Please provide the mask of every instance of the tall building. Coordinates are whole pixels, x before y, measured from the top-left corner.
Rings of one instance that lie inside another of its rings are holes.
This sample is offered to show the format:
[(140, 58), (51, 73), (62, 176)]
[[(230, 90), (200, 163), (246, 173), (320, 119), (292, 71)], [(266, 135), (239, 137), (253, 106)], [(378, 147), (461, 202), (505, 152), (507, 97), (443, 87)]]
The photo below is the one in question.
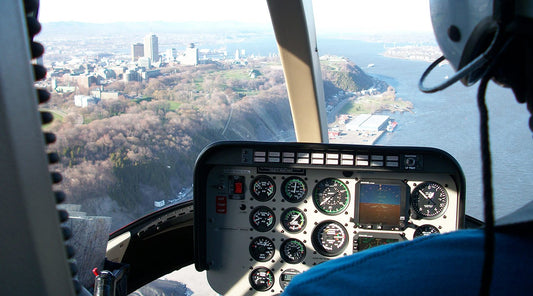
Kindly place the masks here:
[(185, 50), (185, 53), (182, 61), (182, 64), (187, 65), (197, 65), (198, 63), (198, 48), (195, 47), (194, 43), (190, 43), (189, 47)]
[(132, 61), (134, 62), (138, 60), (139, 58), (144, 56), (144, 45), (141, 43), (135, 43), (137, 44), (132, 44), (131, 49)]
[(157, 36), (154, 34), (148, 34), (144, 39), (144, 55), (145, 57), (149, 57), (152, 63), (158, 62), (159, 61), (158, 40)]

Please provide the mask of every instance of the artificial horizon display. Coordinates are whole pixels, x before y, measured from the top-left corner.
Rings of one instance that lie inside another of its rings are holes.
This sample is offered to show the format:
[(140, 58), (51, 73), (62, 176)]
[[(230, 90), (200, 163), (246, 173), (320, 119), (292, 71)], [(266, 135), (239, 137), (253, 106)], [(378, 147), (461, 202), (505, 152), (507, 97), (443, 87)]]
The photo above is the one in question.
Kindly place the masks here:
[(407, 185), (401, 181), (393, 180), (365, 180), (358, 183), (356, 191), (357, 191), (356, 215), (355, 220), (359, 227), (367, 229), (387, 230), (388, 229), (400, 229), (404, 227), (407, 214), (406, 202), (407, 196)]

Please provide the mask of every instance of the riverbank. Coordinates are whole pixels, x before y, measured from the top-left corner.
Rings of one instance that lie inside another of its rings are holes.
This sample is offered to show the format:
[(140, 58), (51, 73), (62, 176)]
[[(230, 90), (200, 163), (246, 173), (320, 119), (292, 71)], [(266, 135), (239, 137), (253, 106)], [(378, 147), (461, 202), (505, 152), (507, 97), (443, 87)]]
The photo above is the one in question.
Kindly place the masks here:
[(373, 133), (360, 133), (353, 131), (344, 132), (338, 136), (330, 138), (330, 143), (350, 144), (361, 145), (374, 145), (385, 132), (386, 131), (380, 131)]
[(439, 58), (443, 54), (438, 46), (424, 46), (414, 45), (408, 45), (406, 46), (398, 46), (387, 48), (383, 54), (383, 56), (393, 58), (408, 60), (419, 61), (432, 62)]
[(386, 131), (392, 132), (398, 123), (395, 120), (386, 115), (366, 114), (361, 114), (356, 116), (342, 115), (339, 117), (336, 123), (328, 132), (330, 142), (335, 143), (339, 143), (365, 145), (374, 145)]

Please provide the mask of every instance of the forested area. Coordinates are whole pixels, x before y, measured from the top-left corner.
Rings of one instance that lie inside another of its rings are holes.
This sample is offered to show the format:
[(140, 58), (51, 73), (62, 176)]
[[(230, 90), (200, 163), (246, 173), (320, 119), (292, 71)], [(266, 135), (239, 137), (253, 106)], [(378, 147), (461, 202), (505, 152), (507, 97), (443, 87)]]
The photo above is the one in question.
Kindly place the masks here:
[[(54, 94), (50, 104), (45, 107), (55, 113), (57, 119), (47, 128), (57, 134), (57, 141), (53, 149), (61, 155), (62, 188), (69, 197), (68, 202), (82, 205), (85, 210), (93, 215), (112, 215), (115, 228), (154, 209), (154, 201), (174, 199), (182, 188), (191, 186), (194, 163), (201, 150), (210, 143), (221, 140), (270, 140), (281, 141), (294, 140), (290, 110), (282, 70), (276, 62), (267, 59), (242, 65), (214, 64), (165, 68), (161, 76), (142, 83), (117, 81), (105, 86), (107, 90), (120, 91), (119, 99), (101, 101), (84, 109), (74, 106), (74, 94)], [(328, 81), (333, 92), (340, 88), (338, 81)], [(369, 79), (362, 71), (357, 75), (358, 79)], [(325, 73), (324, 77), (334, 77), (335, 73)]]

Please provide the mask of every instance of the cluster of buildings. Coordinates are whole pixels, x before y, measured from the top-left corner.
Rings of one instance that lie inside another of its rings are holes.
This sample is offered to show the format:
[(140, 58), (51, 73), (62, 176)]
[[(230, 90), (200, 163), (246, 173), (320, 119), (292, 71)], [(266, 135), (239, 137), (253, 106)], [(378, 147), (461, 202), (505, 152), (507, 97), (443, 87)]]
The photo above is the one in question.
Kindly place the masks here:
[[(73, 58), (66, 62), (57, 62), (48, 68), (47, 81), (41, 82), (41, 87), (45, 87), (56, 93), (71, 93), (86, 89), (87, 92), (81, 91), (82, 95), (75, 95), (74, 102), (76, 106), (84, 108), (97, 103), (102, 100), (118, 98), (118, 91), (103, 91), (104, 86), (116, 81), (133, 82), (140, 82), (161, 75), (160, 70), (166, 66), (179, 64), (196, 66), (199, 62), (199, 51), (192, 42), (184, 51), (179, 52), (174, 48), (169, 49), (160, 55), (158, 37), (154, 34), (150, 34), (144, 37), (144, 43), (136, 43), (131, 45), (131, 59), (126, 60), (117, 58), (112, 55), (87, 58)], [(98, 85), (98, 91), (88, 91)], [(35, 63), (44, 64), (41, 59)]]
[[(244, 49), (236, 50), (235, 57), (229, 56), (226, 50), (199, 49), (191, 42), (187, 47), (181, 50), (170, 48), (160, 52), (159, 39), (156, 34), (148, 34), (143, 38), (143, 42), (131, 43), (131, 52), (123, 54), (104, 54), (88, 50), (85, 54), (69, 56), (65, 59), (56, 59), (51, 66), (47, 65), (48, 74), (46, 81), (42, 81), (39, 86), (57, 93), (76, 93), (74, 101), (75, 105), (84, 108), (103, 100), (117, 99), (119, 95), (117, 91), (108, 91), (103, 88), (109, 89), (108, 85), (117, 81), (122, 81), (126, 83), (135, 82), (141, 82), (160, 75), (163, 68), (179, 65), (197, 66), (195, 65), (218, 62), (226, 63), (228, 62), (246, 64), (246, 53)], [(138, 93), (120, 93), (126, 97), (136, 97)], [(254, 77), (261, 74), (252, 70), (249, 76)], [(61, 50), (56, 50), (57, 56), (62, 55)], [(34, 62), (43, 64), (42, 60)], [(98, 90), (93, 92), (95, 85)], [(65, 48), (66, 51), (74, 48)]]
[(119, 95), (119, 91), (106, 91), (99, 89), (90, 92), (90, 95), (76, 95), (74, 96), (74, 100), (75, 106), (85, 108), (91, 105), (94, 105), (103, 100), (113, 100), (118, 99)]

